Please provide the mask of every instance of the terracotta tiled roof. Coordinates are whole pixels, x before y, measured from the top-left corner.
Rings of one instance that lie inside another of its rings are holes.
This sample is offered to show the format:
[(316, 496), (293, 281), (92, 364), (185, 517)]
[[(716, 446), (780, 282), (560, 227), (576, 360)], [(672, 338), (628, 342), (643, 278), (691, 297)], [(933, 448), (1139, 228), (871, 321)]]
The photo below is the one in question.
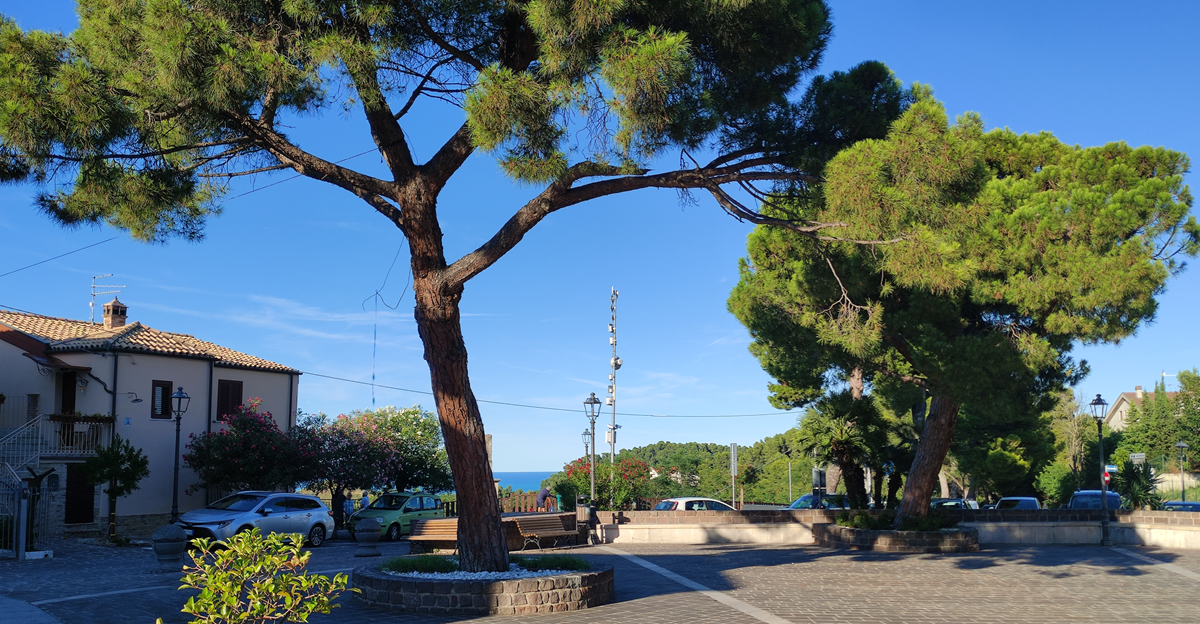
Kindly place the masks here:
[(189, 335), (156, 330), (137, 322), (117, 328), (110, 329), (92, 323), (33, 314), (0, 310), (0, 323), (45, 343), (48, 351), (59, 352), (106, 350), (209, 359), (215, 360), (217, 365), (279, 372), (298, 373), (295, 369), (198, 339)]

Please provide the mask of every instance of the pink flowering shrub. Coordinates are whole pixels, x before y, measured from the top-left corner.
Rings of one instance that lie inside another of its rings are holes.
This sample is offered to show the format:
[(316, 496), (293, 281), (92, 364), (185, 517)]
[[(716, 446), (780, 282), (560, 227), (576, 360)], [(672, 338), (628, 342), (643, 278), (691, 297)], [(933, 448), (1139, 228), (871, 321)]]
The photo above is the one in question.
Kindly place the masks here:
[(295, 483), (311, 479), (312, 469), (320, 449), (305, 432), (294, 429), (292, 433), (284, 433), (277, 426), (270, 412), (258, 412), (262, 399), (252, 398), (227, 417), (223, 429), (191, 436), (182, 458), (185, 466), (195, 471), (201, 482), (189, 486), (189, 492), (205, 487), (228, 491), (249, 490), (278, 490), (291, 488)]

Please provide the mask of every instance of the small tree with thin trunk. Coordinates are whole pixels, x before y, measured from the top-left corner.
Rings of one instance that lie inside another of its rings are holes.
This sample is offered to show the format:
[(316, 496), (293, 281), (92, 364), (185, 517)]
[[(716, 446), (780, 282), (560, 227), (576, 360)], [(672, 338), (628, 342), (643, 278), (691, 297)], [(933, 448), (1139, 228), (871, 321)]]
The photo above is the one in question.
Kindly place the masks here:
[(86, 459), (83, 468), (90, 485), (108, 484), (104, 491), (108, 495), (109, 509), (109, 517), (107, 539), (113, 541), (116, 537), (116, 506), (118, 498), (126, 496), (139, 489), (139, 483), (150, 474), (149, 461), (141, 449), (137, 448), (118, 434), (114, 434), (112, 444), (98, 448), (95, 455)]

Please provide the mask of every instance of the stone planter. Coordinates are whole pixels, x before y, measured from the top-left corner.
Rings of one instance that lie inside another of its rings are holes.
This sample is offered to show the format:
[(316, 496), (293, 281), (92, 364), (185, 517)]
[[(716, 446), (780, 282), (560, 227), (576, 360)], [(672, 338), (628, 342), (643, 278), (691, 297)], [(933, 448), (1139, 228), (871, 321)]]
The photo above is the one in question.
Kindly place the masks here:
[(375, 565), (356, 568), (352, 574), (352, 584), (362, 591), (354, 598), (364, 605), (399, 612), (480, 615), (518, 615), (572, 611), (599, 606), (614, 600), (613, 566), (601, 566), (592, 570), (558, 575), (499, 581), (432, 580), (424, 578), (393, 575), (383, 572)]
[(187, 547), (186, 535), (182, 527), (173, 524), (169, 524), (158, 527), (151, 536), (152, 548), (155, 554), (156, 561), (161, 568), (169, 568), (180, 569), (182, 564), (182, 557)]
[(376, 557), (382, 555), (376, 546), (381, 537), (380, 531), (382, 526), (379, 518), (370, 517), (362, 519), (356, 524), (354, 534), (355, 541), (360, 543), (354, 554), (355, 557)]
[(813, 525), (813, 534), (816, 544), (837, 549), (858, 550), (869, 550), (906, 553), (932, 553), (977, 552), (979, 548), (977, 529), (971, 528), (950, 529), (939, 531), (877, 531), (851, 528), (833, 524)]

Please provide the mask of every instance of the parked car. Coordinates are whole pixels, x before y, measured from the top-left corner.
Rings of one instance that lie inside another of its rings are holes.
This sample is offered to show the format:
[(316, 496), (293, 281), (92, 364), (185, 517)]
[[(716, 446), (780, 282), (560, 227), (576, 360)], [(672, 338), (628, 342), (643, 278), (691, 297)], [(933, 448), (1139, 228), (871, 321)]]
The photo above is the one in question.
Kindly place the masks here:
[[(1068, 509), (1093, 509), (1097, 510), (1101, 509), (1101, 490), (1078, 490), (1072, 496), (1067, 506)], [(1119, 509), (1122, 503), (1121, 498), (1117, 492), (1108, 491), (1107, 507), (1111, 510)]]
[(977, 501), (969, 499), (959, 498), (939, 498), (931, 500), (930, 508), (951, 509), (979, 509), (979, 505)]
[(727, 511), (736, 511), (730, 505), (714, 499), (697, 497), (680, 497), (665, 499), (656, 505), (654, 511), (700, 511), (704, 510)]
[[(850, 509), (850, 505), (848, 497), (843, 494), (825, 494), (816, 506), (819, 509)], [(789, 506), (782, 508), (787, 510), (808, 509), (814, 508), (813, 504), (814, 498), (813, 494), (809, 493), (801, 496)]]
[(1005, 510), (1009, 509), (1022, 510), (1034, 510), (1042, 508), (1037, 498), (1031, 497), (1002, 497), (996, 504), (994, 508), (997, 510)]
[(176, 524), (182, 527), (189, 540), (204, 537), (220, 540), (225, 540), (235, 534), (257, 528), (265, 535), (272, 533), (299, 533), (306, 536), (306, 542), (315, 547), (320, 546), (334, 529), (332, 511), (317, 497), (303, 494), (260, 491), (244, 491), (223, 498), (203, 508), (184, 513)]
[(379, 518), (381, 535), (388, 540), (395, 541), (411, 532), (411, 525), (413, 520), (445, 517), (445, 512), (440, 500), (426, 493), (402, 492), (389, 492), (379, 496), (366, 507), (355, 512), (344, 522), (348, 532), (353, 536), (358, 522), (365, 518), (372, 517)]
[(1200, 502), (1176, 501), (1168, 501), (1163, 503), (1162, 511), (1177, 511), (1200, 512)]

